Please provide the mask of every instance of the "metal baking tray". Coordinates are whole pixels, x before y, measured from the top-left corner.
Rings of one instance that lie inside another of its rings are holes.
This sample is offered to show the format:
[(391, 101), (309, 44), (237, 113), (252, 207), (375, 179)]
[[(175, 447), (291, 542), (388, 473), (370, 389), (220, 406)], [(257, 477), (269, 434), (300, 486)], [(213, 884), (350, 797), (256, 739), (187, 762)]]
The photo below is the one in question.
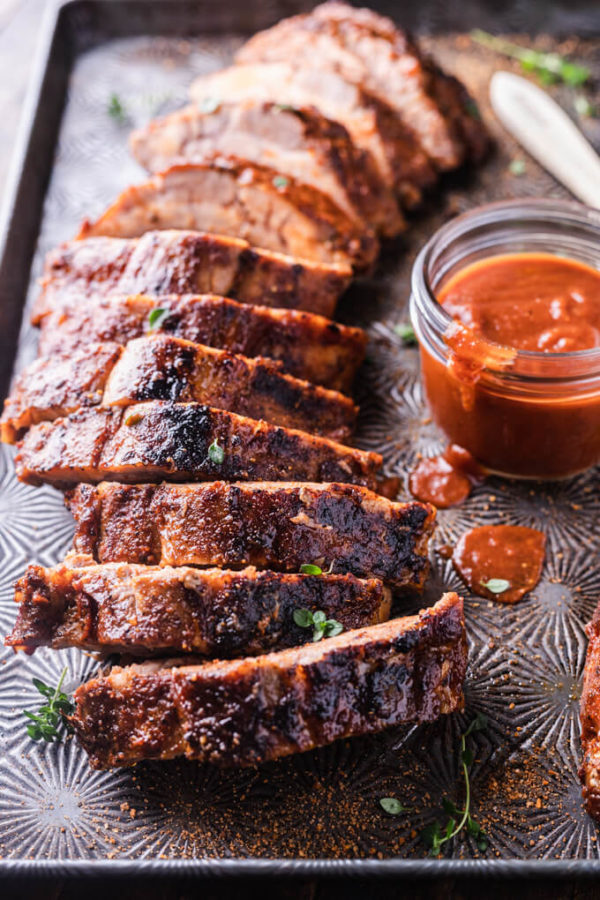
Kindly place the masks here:
[[(432, 551), (433, 570), (425, 601), (434, 599), (444, 587), (465, 593), (470, 646), (466, 712), (428, 726), (398, 728), (376, 737), (352, 740), (253, 770), (221, 771), (187, 762), (149, 763), (118, 772), (93, 772), (75, 741), (41, 747), (27, 739), (22, 710), (38, 705), (32, 675), (54, 683), (64, 665), (68, 665), (68, 687), (73, 687), (98, 664), (79, 651), (38, 651), (32, 658), (0, 651), (0, 874), (88, 875), (92, 874), (319, 875), (567, 875), (600, 872), (598, 830), (582, 810), (579, 781), (578, 699), (586, 646), (584, 628), (600, 596), (600, 483), (597, 471), (550, 485), (489, 480), (461, 507), (440, 512), (434, 547), (452, 542), (472, 524), (512, 522), (540, 527), (549, 537), (543, 579), (530, 597), (511, 608), (468, 595), (449, 563)], [(26, 314), (46, 250), (73, 234), (84, 215), (98, 214), (120, 189), (143, 175), (128, 155), (126, 140), (131, 127), (182, 104), (193, 75), (224, 65), (243, 37), (303, 7), (292, 0), (225, 4), (203, 0), (80, 0), (57, 7), (46, 22), (4, 211), (0, 273), (0, 385), (4, 397), (12, 372), (33, 358), (36, 337)], [(418, 454), (430, 454), (443, 445), (422, 403), (416, 350), (404, 347), (393, 326), (406, 318), (410, 265), (419, 246), (445, 219), (480, 202), (510, 196), (561, 196), (563, 191), (528, 159), (524, 177), (510, 175), (509, 160), (522, 154), (493, 121), (487, 102), (487, 85), (492, 69), (513, 67), (448, 29), (467, 31), (474, 24), (505, 30), (537, 29), (538, 4), (516, 4), (499, 14), (497, 4), (482, 5), (477, 22), (458, 21), (454, 3), (403, 3), (403, 22), (420, 31), (443, 65), (460, 75), (478, 99), (497, 141), (497, 152), (480, 171), (449, 177), (416, 218), (406, 238), (386, 250), (377, 275), (356, 285), (342, 302), (340, 317), (368, 327), (371, 342), (358, 393), (362, 408), (358, 444), (384, 453), (388, 473), (405, 476)], [(17, 483), (10, 448), (0, 448), (0, 632), (7, 633), (15, 617), (11, 586), (30, 561), (53, 565), (69, 547), (72, 527), (59, 493)], [(443, 795), (462, 802), (458, 749), (459, 734), (478, 710), (488, 715), (488, 729), (476, 735), (472, 774), (474, 814), (488, 832), (491, 848), (483, 855), (469, 842), (457, 841), (446, 859), (429, 860), (417, 834), (439, 814)], [(590, 33), (595, 4), (567, 12), (562, 5), (544, 5), (545, 26)], [(382, 813), (378, 799), (389, 794), (400, 798), (412, 812), (393, 818)], [(578, 42), (576, 52), (598, 72), (600, 47), (592, 38)], [(116, 122), (107, 111), (111, 94), (116, 92), (127, 114), (127, 123)], [(371, 4), (393, 15), (394, 4)], [(556, 89), (567, 108), (573, 97)], [(544, 47), (555, 47), (556, 39), (541, 38)]]

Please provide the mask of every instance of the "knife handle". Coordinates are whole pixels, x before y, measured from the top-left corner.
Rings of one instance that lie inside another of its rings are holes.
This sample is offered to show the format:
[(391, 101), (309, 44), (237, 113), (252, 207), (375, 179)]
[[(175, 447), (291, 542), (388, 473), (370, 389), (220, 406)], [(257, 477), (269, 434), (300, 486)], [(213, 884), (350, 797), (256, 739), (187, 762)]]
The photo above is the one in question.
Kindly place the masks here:
[(577, 197), (592, 208), (600, 208), (600, 157), (567, 114), (545, 91), (523, 78), (508, 72), (496, 72), (492, 78), (490, 86), (490, 97), (493, 108), (500, 120), (534, 158)]

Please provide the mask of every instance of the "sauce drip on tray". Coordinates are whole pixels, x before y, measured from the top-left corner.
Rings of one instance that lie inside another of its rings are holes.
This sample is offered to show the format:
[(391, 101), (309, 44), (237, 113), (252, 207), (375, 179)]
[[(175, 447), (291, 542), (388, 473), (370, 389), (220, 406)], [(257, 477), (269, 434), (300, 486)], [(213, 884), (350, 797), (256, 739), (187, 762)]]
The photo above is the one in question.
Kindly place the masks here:
[(545, 536), (537, 530), (522, 526), (503, 525), (475, 527), (462, 536), (453, 553), (453, 564), (473, 593), (508, 604), (514, 604), (534, 588), (540, 577), (544, 560), (545, 546)]
[(473, 484), (484, 480), (484, 473), (472, 456), (464, 449), (456, 445), (450, 445), (440, 456), (424, 458), (409, 475), (409, 488), (413, 496), (421, 501), (433, 503), (437, 508), (446, 508), (460, 504), (470, 495)]

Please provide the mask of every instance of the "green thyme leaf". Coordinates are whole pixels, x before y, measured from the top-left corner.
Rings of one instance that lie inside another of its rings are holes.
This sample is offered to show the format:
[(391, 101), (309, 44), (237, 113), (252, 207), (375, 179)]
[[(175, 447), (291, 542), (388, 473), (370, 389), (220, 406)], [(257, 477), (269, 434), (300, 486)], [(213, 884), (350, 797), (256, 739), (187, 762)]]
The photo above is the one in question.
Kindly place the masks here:
[(326, 622), (326, 613), (321, 610), (317, 610), (313, 615), (313, 620), (315, 624), (324, 625)]
[(289, 184), (289, 179), (281, 175), (276, 175), (272, 180), (273, 185), (278, 189), (282, 189), (286, 188)]
[(512, 175), (519, 177), (525, 174), (526, 169), (526, 165), (524, 160), (520, 159), (513, 159), (509, 165), (509, 170)]
[(324, 624), (324, 633), (325, 637), (333, 637), (343, 632), (344, 627), (341, 623), (336, 620), (327, 620)]
[(588, 98), (583, 95), (576, 95), (574, 102), (574, 106), (575, 110), (579, 116), (587, 118), (594, 118), (596, 115), (596, 110)]
[(209, 114), (213, 113), (217, 111), (221, 103), (219, 99), (215, 97), (208, 96), (202, 99), (198, 105), (198, 107), (202, 113)]
[(292, 111), (295, 107), (293, 105), (280, 103), (273, 104), (273, 109), (278, 112), (288, 111)]
[(160, 307), (156, 307), (149, 312), (148, 319), (148, 326), (149, 330), (156, 330), (160, 329), (165, 321), (172, 312), (168, 309)]
[(107, 109), (108, 115), (120, 124), (124, 124), (128, 118), (122, 102), (116, 93), (112, 93), (109, 99)]
[(35, 677), (32, 681), (35, 687), (42, 696), (47, 699), (48, 703), (41, 706), (36, 713), (24, 710), (23, 715), (31, 721), (26, 728), (28, 736), (35, 741), (57, 742), (61, 740), (65, 732), (72, 732), (72, 727), (65, 718), (74, 711), (74, 706), (70, 699), (61, 689), (67, 671), (66, 666), (62, 671), (57, 687), (53, 688)]
[(303, 608), (296, 608), (293, 613), (293, 619), (296, 625), (302, 628), (312, 627), (313, 623), (313, 615), (310, 610)]
[(430, 856), (439, 856), (443, 845), (454, 838), (464, 829), (475, 840), (477, 848), (483, 853), (487, 848), (487, 839), (481, 827), (473, 818), (470, 813), (471, 799), (471, 787), (469, 773), (469, 768), (473, 762), (474, 756), (472, 750), (466, 746), (466, 740), (472, 732), (481, 730), (487, 725), (487, 718), (479, 712), (461, 736), (460, 758), (465, 786), (465, 802), (464, 809), (460, 809), (448, 798), (443, 798), (442, 805), (448, 818), (443, 826), (437, 819), (420, 833), (420, 840), (430, 849)]
[(572, 87), (577, 87), (585, 83), (590, 77), (590, 71), (587, 67), (579, 65), (554, 52), (543, 52), (521, 46), (497, 37), (479, 29), (475, 29), (470, 35), (472, 40), (501, 54), (519, 61), (523, 69), (536, 75), (544, 85), (551, 84), (560, 81)]
[(218, 444), (218, 440), (216, 438), (210, 445), (208, 449), (208, 454), (210, 461), (216, 465), (221, 465), (224, 461), (225, 457), (225, 453), (223, 448)]
[(410, 808), (406, 807), (397, 799), (393, 797), (384, 797), (379, 799), (379, 803), (383, 810), (390, 815), (395, 816), (405, 812), (409, 812)]
[(492, 593), (497, 594), (503, 593), (511, 587), (509, 580), (498, 578), (491, 578), (486, 582), (482, 580), (481, 585)]
[(312, 564), (302, 564), (300, 567), (300, 571), (302, 574), (318, 576), (318, 575), (322, 575), (322, 570), (319, 566)]
[(417, 342), (416, 336), (412, 326), (408, 321), (403, 323), (400, 323), (394, 326), (394, 331), (402, 340), (407, 345), (415, 345)]

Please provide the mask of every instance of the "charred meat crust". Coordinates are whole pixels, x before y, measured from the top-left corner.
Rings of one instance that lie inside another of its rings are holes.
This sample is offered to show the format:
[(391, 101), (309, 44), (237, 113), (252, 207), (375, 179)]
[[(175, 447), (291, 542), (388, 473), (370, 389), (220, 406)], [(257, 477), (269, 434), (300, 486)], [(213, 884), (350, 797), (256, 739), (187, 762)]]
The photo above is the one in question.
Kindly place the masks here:
[(215, 482), (205, 485), (132, 485), (102, 484), (96, 487), (78, 486), (67, 502), (76, 520), (75, 550), (92, 556), (99, 562), (123, 561), (148, 564), (222, 566), (235, 569), (249, 565), (281, 571), (299, 571), (302, 563), (311, 562), (335, 573), (351, 573), (359, 577), (375, 577), (396, 588), (422, 588), (428, 569), (428, 541), (434, 525), (435, 510), (425, 503), (395, 503), (365, 489), (343, 484), (233, 484)]
[(15, 599), (19, 604), (19, 614), (13, 631), (4, 642), (9, 646), (30, 652), (43, 645), (58, 649), (69, 647), (137, 655), (192, 653), (208, 657), (228, 658), (259, 654), (312, 641), (312, 629), (299, 628), (292, 619), (295, 608), (325, 611), (327, 618), (337, 620), (348, 630), (379, 623), (389, 618), (390, 594), (376, 579), (360, 580), (352, 576), (284, 574), (247, 568), (237, 573), (220, 569), (158, 568), (121, 564), (95, 566), (92, 559), (76, 556), (51, 569), (31, 565), (16, 585)]
[(274, 168), (322, 191), (351, 216), (369, 224), (387, 236), (394, 236), (404, 229), (405, 224), (393, 194), (386, 186), (369, 154), (355, 147), (346, 128), (339, 122), (326, 118), (313, 106), (296, 107), (269, 102), (247, 100), (243, 102), (220, 102), (208, 112), (193, 104), (161, 119), (151, 121), (147, 126), (132, 133), (129, 141), (133, 155), (149, 172), (156, 173), (179, 161), (196, 161), (214, 152), (239, 154), (249, 161)]
[(121, 481), (126, 483), (168, 481), (258, 480), (347, 481), (373, 487), (382, 461), (379, 455), (361, 451), (300, 431), (276, 426), (197, 403), (173, 403), (169, 401), (152, 401), (123, 408), (95, 408), (81, 410), (66, 418), (33, 426), (22, 441), (15, 462), (19, 479), (31, 484), (49, 483), (59, 487), (67, 487), (79, 482)]
[(193, 228), (197, 230), (247, 239), (254, 246), (323, 264), (334, 263), (351, 266), (358, 271), (368, 270), (376, 260), (379, 250), (377, 238), (371, 230), (348, 216), (324, 193), (289, 176), (282, 176), (275, 170), (232, 156), (214, 154), (199, 162), (175, 164), (141, 184), (128, 187), (95, 223), (85, 222), (78, 237), (109, 236), (133, 239), (152, 229)]
[(198, 402), (282, 426), (308, 431), (337, 440), (348, 439), (354, 430), (357, 409), (350, 399), (341, 394), (286, 375), (273, 363), (265, 359), (253, 359), (161, 334), (155, 334), (132, 340), (124, 348), (113, 343), (92, 345), (74, 354), (67, 351), (58, 356), (36, 359), (18, 378), (5, 405), (0, 432), (3, 442), (14, 443), (30, 425), (43, 421), (51, 421), (87, 406), (125, 406), (152, 400), (167, 400), (181, 402)]
[(582, 693), (580, 702), (581, 740), (583, 756), (579, 774), (583, 787), (583, 797), (586, 810), (595, 820), (600, 821), (600, 604), (594, 614), (592, 621), (587, 625), (586, 630), (589, 641), (584, 672)]
[(233, 300), (213, 295), (171, 295), (159, 299), (143, 295), (128, 296), (110, 296), (83, 303), (77, 302), (50, 313), (43, 320), (38, 352), (40, 356), (55, 356), (61, 353), (74, 354), (95, 342), (114, 342), (122, 345), (149, 332), (149, 315), (154, 310), (165, 310), (157, 329), (164, 334), (251, 357), (266, 357), (277, 361), (288, 374), (333, 389), (349, 393), (356, 371), (364, 359), (367, 337), (362, 329), (342, 325), (320, 316), (295, 310), (285, 310), (248, 306)]
[(70, 303), (82, 303), (93, 297), (106, 297), (112, 294), (147, 294), (158, 297), (191, 293), (214, 293), (230, 297), (243, 303), (276, 308), (305, 310), (329, 317), (333, 316), (338, 298), (349, 285), (353, 272), (346, 266), (317, 264), (254, 248), (244, 240), (190, 231), (148, 231), (138, 239), (99, 237), (65, 243), (48, 255), (41, 283), (41, 292), (34, 306), (32, 321), (36, 325), (50, 312)]
[(254, 765), (328, 744), (336, 739), (378, 732), (403, 722), (429, 722), (463, 707), (462, 685), (468, 660), (462, 601), (456, 594), (446, 594), (434, 607), (416, 616), (346, 633), (319, 643), (254, 658), (181, 666), (151, 664), (113, 669), (108, 675), (92, 679), (75, 691), (76, 712), (71, 721), (95, 768), (131, 765), (144, 759), (168, 759), (179, 755), (224, 766)]

